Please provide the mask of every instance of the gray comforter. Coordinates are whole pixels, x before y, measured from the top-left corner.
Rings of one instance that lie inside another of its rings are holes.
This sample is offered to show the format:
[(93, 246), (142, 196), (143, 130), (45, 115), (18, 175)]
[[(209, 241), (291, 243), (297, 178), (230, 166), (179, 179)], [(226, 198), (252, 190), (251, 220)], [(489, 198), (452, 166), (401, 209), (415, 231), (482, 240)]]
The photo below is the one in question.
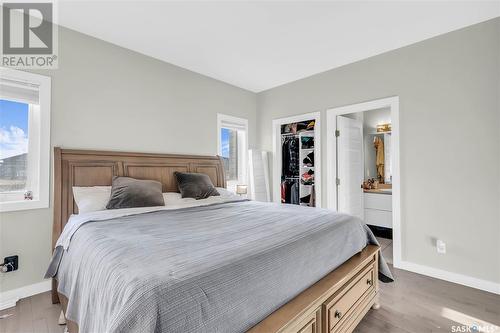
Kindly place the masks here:
[[(326, 210), (296, 206), (242, 201), (200, 207), (152, 212), (83, 224), (72, 235), (69, 247), (57, 246), (47, 276), (56, 276), (58, 280), (58, 291), (69, 298), (67, 318), (77, 323), (81, 333), (92, 332), (244, 332), (368, 245), (377, 243), (375, 237), (360, 219)], [(392, 281), (392, 276), (382, 257), (379, 269), (382, 281)]]

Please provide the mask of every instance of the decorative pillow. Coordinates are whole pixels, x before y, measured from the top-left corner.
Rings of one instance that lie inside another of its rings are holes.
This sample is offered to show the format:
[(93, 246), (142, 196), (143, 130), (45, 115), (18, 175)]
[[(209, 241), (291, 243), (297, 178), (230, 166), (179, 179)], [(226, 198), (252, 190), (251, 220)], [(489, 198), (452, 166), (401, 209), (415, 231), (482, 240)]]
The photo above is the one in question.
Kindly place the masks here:
[(110, 199), (106, 207), (108, 209), (130, 208), (139, 207), (164, 206), (164, 200), (162, 192), (162, 185), (160, 182), (151, 180), (141, 180), (128, 177), (121, 177), (115, 176), (113, 179)]
[(74, 186), (73, 189), (73, 196), (76, 203), (78, 207), (79, 214), (101, 210), (105, 210), (110, 197), (111, 191), (111, 186), (96, 186), (78, 187)]
[(195, 173), (189, 173), (175, 172), (174, 174), (176, 178), (179, 190), (183, 198), (193, 198), (197, 200), (207, 198), (211, 196), (219, 196), (220, 194), (216, 189), (211, 181), (209, 176), (205, 174)]

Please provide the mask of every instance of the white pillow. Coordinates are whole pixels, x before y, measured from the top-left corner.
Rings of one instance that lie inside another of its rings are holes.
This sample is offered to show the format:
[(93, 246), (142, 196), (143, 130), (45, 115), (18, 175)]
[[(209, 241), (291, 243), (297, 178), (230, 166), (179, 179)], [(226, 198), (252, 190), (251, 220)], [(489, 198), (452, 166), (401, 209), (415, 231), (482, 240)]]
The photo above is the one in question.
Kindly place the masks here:
[(163, 193), (164, 203), (165, 201), (165, 206), (169, 208), (181, 208), (191, 204), (192, 202), (196, 202), (197, 200), (193, 198), (182, 198), (182, 197), (181, 193), (175, 192), (165, 192), (167, 193)]
[(182, 197), (180, 193), (174, 192), (165, 192), (164, 194), (163, 192), (164, 203), (165, 201), (165, 206), (167, 206), (169, 202), (175, 202), (181, 199), (182, 199)]
[(73, 187), (73, 196), (76, 203), (78, 207), (79, 214), (101, 210), (105, 210), (111, 194), (111, 186), (92, 186), (88, 187)]

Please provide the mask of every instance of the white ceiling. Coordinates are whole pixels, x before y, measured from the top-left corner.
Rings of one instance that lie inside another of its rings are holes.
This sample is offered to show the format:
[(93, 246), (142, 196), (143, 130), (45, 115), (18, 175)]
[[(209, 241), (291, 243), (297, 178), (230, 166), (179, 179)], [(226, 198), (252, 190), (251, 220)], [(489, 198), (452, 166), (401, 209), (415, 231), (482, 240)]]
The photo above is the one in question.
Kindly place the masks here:
[(435, 36), (496, 17), (500, 16), (500, 1), (483, 2), (475, 1), (464, 2), (446, 1), (442, 2), (374, 1), (317, 2), (305, 1), (255, 1), (251, 2), (233, 1), (214, 2), (132, 1), (68, 1), (59, 3), (58, 21), (62, 25), (87, 34), (254, 92), (258, 92)]

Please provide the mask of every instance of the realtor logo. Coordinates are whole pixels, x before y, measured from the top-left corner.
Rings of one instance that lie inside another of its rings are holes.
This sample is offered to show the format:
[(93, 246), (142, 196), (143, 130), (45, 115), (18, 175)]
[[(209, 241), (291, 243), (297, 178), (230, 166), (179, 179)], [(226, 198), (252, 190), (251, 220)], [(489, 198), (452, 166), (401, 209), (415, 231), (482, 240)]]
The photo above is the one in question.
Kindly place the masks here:
[(4, 2), (2, 4), (2, 66), (18, 68), (39, 69), (52, 69), (57, 68), (57, 56), (55, 51), (57, 43), (57, 29), (55, 24), (53, 24), (54, 18), (53, 3), (49, 2), (20, 3), (12, 2), (8, 3)]

